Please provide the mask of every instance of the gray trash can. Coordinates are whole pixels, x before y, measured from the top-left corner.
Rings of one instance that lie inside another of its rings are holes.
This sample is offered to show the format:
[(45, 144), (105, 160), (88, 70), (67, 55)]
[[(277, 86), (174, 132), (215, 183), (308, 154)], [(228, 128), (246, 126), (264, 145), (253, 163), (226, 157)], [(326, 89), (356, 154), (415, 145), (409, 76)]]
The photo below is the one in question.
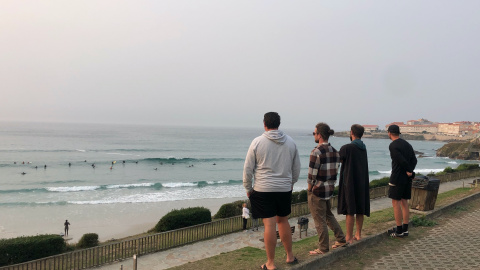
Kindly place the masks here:
[(438, 193), (440, 182), (440, 180), (433, 177), (420, 176), (413, 179), (412, 184), (412, 196), (409, 205), (410, 208), (422, 211), (428, 211), (433, 210), (435, 205)]
[(305, 231), (305, 236), (307, 236), (307, 234), (309, 219), (306, 217), (299, 217), (297, 223), (298, 225), (300, 238), (302, 238), (302, 231)]

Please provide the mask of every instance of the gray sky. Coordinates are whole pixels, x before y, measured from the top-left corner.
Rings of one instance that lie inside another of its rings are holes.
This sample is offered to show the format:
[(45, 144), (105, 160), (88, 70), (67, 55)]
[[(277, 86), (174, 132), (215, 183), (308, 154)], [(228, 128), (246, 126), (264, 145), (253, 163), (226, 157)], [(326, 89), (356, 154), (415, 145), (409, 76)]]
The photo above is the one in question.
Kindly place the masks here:
[(442, 122), (466, 120), (479, 121), (480, 81), (480, 1), (336, 1), (227, 1), (223, 0), (181, 1), (123, 1), (113, 0), (91, 1), (40, 1), (0, 0), (0, 121), (29, 121), (224, 126), (259, 126), (266, 111), (280, 112), (283, 127), (313, 127), (319, 121), (327, 122), (337, 130), (348, 128), (352, 123), (385, 125), (390, 122), (422, 118)]

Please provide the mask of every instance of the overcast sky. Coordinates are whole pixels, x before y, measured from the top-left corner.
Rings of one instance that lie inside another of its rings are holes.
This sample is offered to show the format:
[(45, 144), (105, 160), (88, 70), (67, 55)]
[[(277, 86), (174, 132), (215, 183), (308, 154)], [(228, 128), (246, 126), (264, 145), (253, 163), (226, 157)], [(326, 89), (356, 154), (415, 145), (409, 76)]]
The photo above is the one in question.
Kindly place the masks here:
[(424, 118), (440, 122), (468, 120), (480, 122), (480, 1), (382, 1), (230, 1), (222, 0), (126, 1), (112, 0), (90, 1), (40, 1), (0, 0), (0, 121), (27, 121), (222, 126), (259, 126), (266, 111), (280, 112), (283, 127), (312, 127), (319, 121), (327, 122), (335, 129), (347, 129), (352, 123), (385, 125), (390, 122)]

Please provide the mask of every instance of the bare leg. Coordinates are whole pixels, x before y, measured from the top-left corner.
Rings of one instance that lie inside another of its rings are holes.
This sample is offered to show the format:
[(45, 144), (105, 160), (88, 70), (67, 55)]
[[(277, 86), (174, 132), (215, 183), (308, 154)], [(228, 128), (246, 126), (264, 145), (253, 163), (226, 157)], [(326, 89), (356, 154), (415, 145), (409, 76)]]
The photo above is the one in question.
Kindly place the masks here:
[(362, 227), (363, 227), (364, 215), (358, 215), (357, 213), (356, 218), (356, 230), (355, 237), (358, 241), (359, 240), (361, 239), (361, 235)]
[(292, 249), (292, 237), (291, 232), (290, 225), (288, 222), (288, 217), (278, 217), (277, 215), (277, 220), (279, 232), (280, 237), (287, 255), (287, 259), (285, 260), (288, 262), (292, 262), (294, 259), (294, 257)]
[(403, 216), (401, 206), (401, 201), (399, 200), (392, 200), (392, 204), (394, 212), (394, 215), (397, 227), (402, 225), (402, 218)]
[(403, 199), (401, 200), (402, 208), (403, 224), (408, 224), (409, 222), (409, 211), (408, 200)]
[(267, 269), (275, 269), (274, 259), (275, 255), (275, 249), (277, 241), (276, 234), (276, 221), (275, 217), (271, 217), (273, 218), (264, 218), (263, 221), (265, 230), (264, 233), (264, 238), (265, 248), (267, 256), (267, 264), (266, 262)]
[(346, 242), (351, 243), (353, 243), (353, 235), (354, 219), (354, 215), (346, 215)]

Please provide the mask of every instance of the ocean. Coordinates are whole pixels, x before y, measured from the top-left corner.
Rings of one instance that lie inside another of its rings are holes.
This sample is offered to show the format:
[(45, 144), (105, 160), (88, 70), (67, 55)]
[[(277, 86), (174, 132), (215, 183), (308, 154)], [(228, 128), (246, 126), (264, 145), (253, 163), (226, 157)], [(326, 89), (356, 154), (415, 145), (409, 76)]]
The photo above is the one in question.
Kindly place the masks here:
[[(81, 124), (13, 123), (0, 123), (0, 238), (4, 238), (43, 233), (61, 233), (65, 218), (70, 220), (73, 241), (78, 240), (82, 233), (101, 231), (101, 240), (127, 236), (136, 230), (140, 233), (149, 229), (167, 212), (175, 208), (202, 205), (212, 208), (212, 216), (222, 203), (246, 198), (242, 182), (243, 165), (245, 156), (252, 139), (262, 134), (264, 128), (224, 128)], [(417, 173), (439, 172), (448, 166), (455, 167), (465, 161), (436, 157), (434, 152), (445, 143), (437, 141), (410, 141), (415, 150), (424, 153), (418, 160)], [(364, 139), (368, 151), (370, 179), (376, 179), (390, 175), (389, 140), (377, 139)], [(306, 189), (309, 153), (316, 145), (311, 134), (314, 129), (296, 130), (285, 128), (283, 130), (295, 140), (299, 149), (302, 166), (300, 179), (293, 190)], [(349, 138), (331, 137), (330, 142), (337, 149), (349, 142)]]

